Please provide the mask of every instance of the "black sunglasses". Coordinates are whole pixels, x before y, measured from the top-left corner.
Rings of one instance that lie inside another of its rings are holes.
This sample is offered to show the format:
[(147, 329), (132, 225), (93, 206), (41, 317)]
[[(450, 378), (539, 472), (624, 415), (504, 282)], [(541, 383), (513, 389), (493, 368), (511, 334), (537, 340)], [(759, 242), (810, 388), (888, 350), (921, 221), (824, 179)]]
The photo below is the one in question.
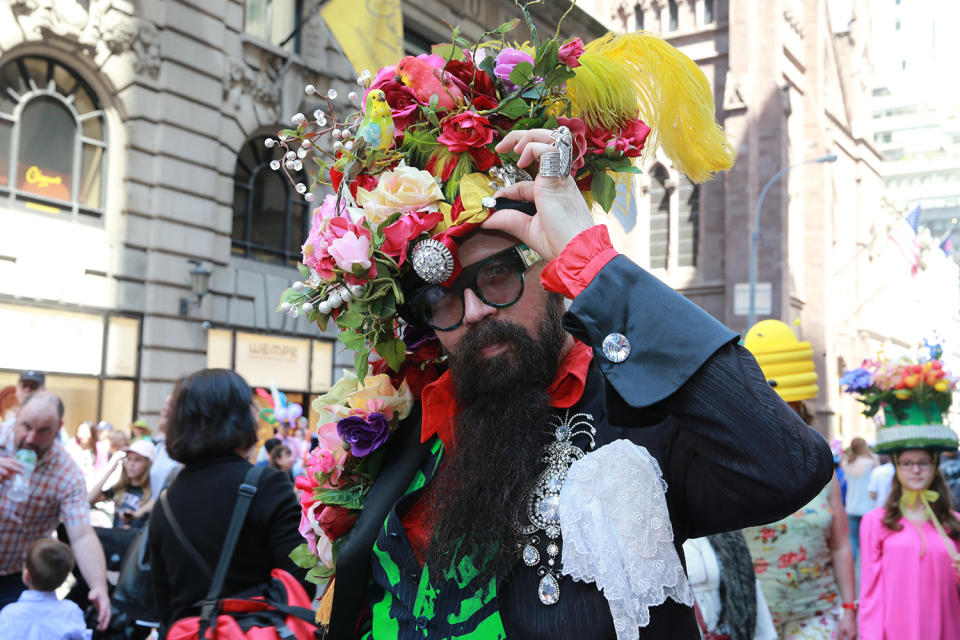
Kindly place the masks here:
[(434, 329), (444, 331), (456, 329), (462, 324), (465, 312), (464, 292), (468, 287), (483, 303), (496, 308), (504, 308), (515, 304), (522, 295), (524, 288), (524, 273), (540, 259), (539, 255), (524, 244), (519, 244), (463, 268), (459, 277), (448, 287), (435, 284), (420, 289), (409, 303), (420, 319)]

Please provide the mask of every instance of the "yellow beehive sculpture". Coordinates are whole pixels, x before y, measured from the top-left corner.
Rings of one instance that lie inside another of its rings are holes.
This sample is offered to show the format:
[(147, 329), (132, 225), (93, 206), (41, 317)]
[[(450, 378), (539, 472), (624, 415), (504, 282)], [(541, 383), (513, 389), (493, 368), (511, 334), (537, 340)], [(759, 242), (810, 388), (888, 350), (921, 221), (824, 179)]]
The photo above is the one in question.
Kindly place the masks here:
[(818, 393), (817, 377), (813, 360), (813, 349), (809, 342), (799, 341), (796, 335), (788, 325), (778, 320), (768, 319), (759, 322), (749, 329), (744, 340), (744, 345), (755, 357), (769, 383), (786, 402), (791, 402), (814, 398)]

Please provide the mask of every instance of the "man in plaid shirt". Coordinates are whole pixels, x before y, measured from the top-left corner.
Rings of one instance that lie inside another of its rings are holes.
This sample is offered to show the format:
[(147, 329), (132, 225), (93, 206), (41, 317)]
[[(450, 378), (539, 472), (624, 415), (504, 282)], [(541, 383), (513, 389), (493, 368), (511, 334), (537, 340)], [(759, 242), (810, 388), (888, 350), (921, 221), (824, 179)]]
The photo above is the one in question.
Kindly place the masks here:
[[(102, 547), (89, 521), (89, 509), (84, 478), (79, 468), (57, 439), (62, 423), (64, 409), (61, 399), (48, 391), (37, 391), (26, 398), (21, 406), (14, 426), (0, 425), (0, 544), (0, 608), (16, 600), (25, 588), (21, 581), (21, 573), (27, 549), (37, 539), (50, 536), (60, 522), (65, 525), (79, 570), (90, 587), (88, 597), (98, 610), (98, 629), (105, 629), (110, 619), (110, 604), (105, 577), (105, 562)], [(11, 500), (9, 495), (14, 476), (23, 470), (23, 465), (14, 458), (16, 451), (25, 448), (37, 452), (37, 463), (30, 481), (28, 497), (22, 501)]]

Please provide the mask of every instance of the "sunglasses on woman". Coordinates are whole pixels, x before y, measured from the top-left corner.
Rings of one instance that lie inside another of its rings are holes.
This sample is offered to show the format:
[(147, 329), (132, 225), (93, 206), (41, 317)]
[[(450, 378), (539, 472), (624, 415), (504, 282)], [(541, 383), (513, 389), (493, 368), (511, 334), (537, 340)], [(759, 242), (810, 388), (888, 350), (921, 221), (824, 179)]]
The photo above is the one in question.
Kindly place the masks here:
[(447, 331), (458, 328), (462, 324), (465, 312), (464, 291), (469, 288), (483, 303), (496, 308), (506, 308), (516, 303), (522, 295), (524, 288), (524, 273), (540, 259), (539, 255), (524, 244), (519, 244), (463, 268), (460, 276), (448, 287), (435, 284), (420, 289), (409, 303), (424, 322), (436, 330)]

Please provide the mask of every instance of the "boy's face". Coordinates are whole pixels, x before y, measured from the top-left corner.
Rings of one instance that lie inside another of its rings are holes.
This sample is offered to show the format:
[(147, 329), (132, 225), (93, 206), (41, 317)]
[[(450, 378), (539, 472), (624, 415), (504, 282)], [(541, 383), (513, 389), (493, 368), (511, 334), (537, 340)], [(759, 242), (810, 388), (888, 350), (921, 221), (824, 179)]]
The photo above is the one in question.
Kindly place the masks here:
[(277, 459), (277, 463), (280, 469), (286, 472), (292, 469), (294, 461), (292, 453), (288, 451), (284, 451), (279, 455)]

